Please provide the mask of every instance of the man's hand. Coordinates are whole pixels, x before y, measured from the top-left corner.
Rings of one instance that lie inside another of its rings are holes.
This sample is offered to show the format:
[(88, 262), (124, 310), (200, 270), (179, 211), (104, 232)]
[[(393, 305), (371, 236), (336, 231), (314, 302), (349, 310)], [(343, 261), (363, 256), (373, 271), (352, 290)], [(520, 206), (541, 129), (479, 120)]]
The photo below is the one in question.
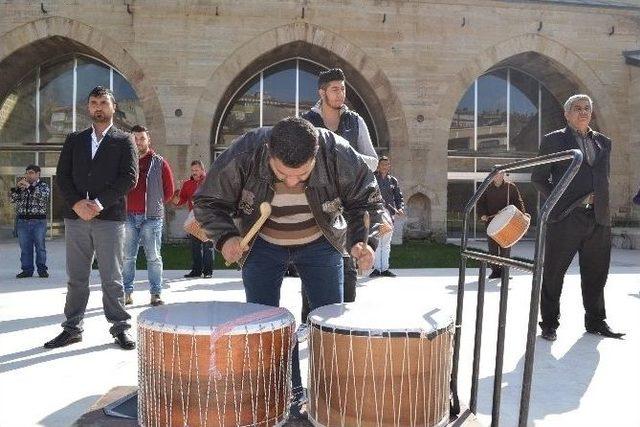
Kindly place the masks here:
[(222, 254), (226, 262), (230, 264), (237, 262), (241, 259), (244, 253), (248, 248), (243, 248), (240, 244), (242, 239), (238, 236), (234, 236), (226, 240), (222, 247)]
[(28, 188), (29, 186), (29, 184), (26, 178), (21, 178), (17, 183), (17, 187), (20, 189), (24, 190)]
[(374, 251), (369, 245), (365, 245), (361, 242), (357, 243), (352, 247), (350, 252), (352, 256), (356, 261), (358, 269), (364, 270), (368, 270), (373, 266), (374, 260)]
[(482, 215), (480, 219), (482, 220), (480, 221), (486, 222), (488, 219), (486, 215)]
[(77, 215), (83, 220), (88, 221), (92, 219), (97, 216), (100, 211), (98, 206), (94, 201), (90, 200), (83, 199), (75, 203), (72, 208)]
[(396, 215), (401, 216), (399, 217), (404, 217), (406, 215), (404, 209), (400, 209), (396, 211)]

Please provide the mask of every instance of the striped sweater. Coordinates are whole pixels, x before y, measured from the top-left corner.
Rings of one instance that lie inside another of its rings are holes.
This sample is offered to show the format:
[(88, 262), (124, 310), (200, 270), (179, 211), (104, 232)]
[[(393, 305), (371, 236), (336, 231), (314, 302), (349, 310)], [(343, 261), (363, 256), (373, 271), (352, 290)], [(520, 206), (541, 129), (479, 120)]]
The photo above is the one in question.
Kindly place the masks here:
[(260, 237), (270, 243), (282, 246), (304, 245), (320, 238), (322, 233), (312, 213), (304, 191), (305, 183), (300, 183), (294, 188), (289, 188), (282, 182), (276, 182), (274, 186), (275, 194), (271, 203), (272, 207), (271, 215), (265, 223), (260, 232)]

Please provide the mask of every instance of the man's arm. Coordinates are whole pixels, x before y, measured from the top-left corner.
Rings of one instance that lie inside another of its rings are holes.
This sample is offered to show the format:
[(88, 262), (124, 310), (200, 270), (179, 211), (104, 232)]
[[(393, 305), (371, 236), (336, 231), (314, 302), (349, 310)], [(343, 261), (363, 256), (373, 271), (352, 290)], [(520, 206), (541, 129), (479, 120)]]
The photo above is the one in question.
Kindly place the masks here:
[(36, 186), (33, 193), (33, 197), (36, 202), (44, 205), (48, 207), (50, 195), (50, 188), (44, 181), (40, 181), (39, 185)]
[[(132, 135), (127, 135), (126, 137), (122, 137), (119, 142), (122, 144), (122, 153), (119, 165), (117, 165), (119, 171), (117, 179), (103, 191), (95, 197), (105, 209), (112, 205), (121, 197), (127, 194), (128, 191), (135, 187), (138, 177), (138, 157)], [(114, 143), (117, 141), (107, 141), (107, 143)]]
[[(531, 176), (531, 181), (536, 189), (547, 198), (553, 189), (553, 187), (550, 182), (552, 167), (551, 163), (544, 164), (534, 167)], [(543, 140), (542, 144), (541, 144), (538, 156), (541, 156), (553, 153), (553, 141), (548, 134)]]
[(509, 183), (511, 189), (510, 192), (510, 199), (509, 203), (517, 207), (521, 212), (526, 213), (526, 208), (524, 203), (520, 192), (518, 187), (513, 183)]
[(393, 191), (394, 200), (395, 206), (397, 211), (403, 211), (405, 206), (404, 207), (404, 202), (403, 195), (398, 182), (397, 178), (393, 177), (393, 178), (395, 182), (395, 187)]
[(377, 169), (378, 161), (378, 156), (373, 146), (368, 129), (366, 123), (362, 117), (358, 115), (358, 140), (357, 142), (358, 152), (362, 157), (365, 162), (371, 171), (375, 171)]
[[(363, 240), (364, 229), (363, 216), (365, 211), (369, 212), (371, 226), (382, 223), (382, 218), (384, 202), (377, 183), (372, 171), (368, 167), (363, 158), (352, 149), (347, 147), (336, 153), (336, 170), (340, 171), (338, 179), (339, 190), (342, 200), (347, 227), (347, 251), (349, 252), (353, 246)], [(369, 238), (368, 244), (375, 250), (378, 243), (378, 237)]]
[(86, 196), (80, 193), (75, 186), (72, 173), (73, 169), (73, 148), (77, 134), (72, 133), (67, 136), (60, 154), (56, 170), (56, 182), (60, 190), (65, 201), (69, 207), (73, 207), (79, 200), (84, 200)]
[(162, 168), (162, 177), (163, 189), (164, 203), (168, 203), (171, 199), (175, 190), (174, 183), (174, 179), (172, 171), (170, 166), (166, 159), (163, 159)]
[[(478, 217), (482, 219), (484, 221), (488, 215), (488, 200), (487, 191), (485, 191), (480, 197), (476, 204), (477, 216)], [(482, 218), (485, 217), (484, 219)]]
[(204, 182), (199, 187), (193, 200), (193, 209), (195, 217), (210, 239), (216, 242), (216, 249), (221, 250), (226, 240), (232, 237), (239, 236), (239, 232), (233, 221), (232, 216), (235, 211), (242, 189), (242, 173), (239, 163), (227, 151), (218, 157), (207, 174)]

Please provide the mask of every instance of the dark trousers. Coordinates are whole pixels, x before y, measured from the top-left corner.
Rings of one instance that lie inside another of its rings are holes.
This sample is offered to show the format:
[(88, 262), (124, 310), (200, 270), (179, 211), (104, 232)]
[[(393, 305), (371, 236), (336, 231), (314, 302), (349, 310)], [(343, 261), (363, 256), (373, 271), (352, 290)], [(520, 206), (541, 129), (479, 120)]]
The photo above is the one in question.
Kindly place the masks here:
[[(488, 237), (488, 246), (490, 254), (505, 257), (510, 257), (510, 252), (511, 248), (503, 248), (494, 240), (490, 237)], [(494, 264), (491, 264), (492, 274), (495, 275), (500, 275), (502, 271), (502, 266)]]
[[(344, 272), (343, 286), (344, 288), (344, 302), (346, 303), (355, 301), (356, 296), (357, 268), (355, 262), (350, 256), (343, 258)], [(308, 299), (304, 291), (301, 293), (302, 299), (301, 322), (306, 323), (310, 310)]]
[(203, 242), (194, 236), (190, 235), (192, 254), (192, 268), (191, 270), (197, 274), (211, 274), (213, 269), (213, 242)]
[(611, 227), (597, 224), (595, 220), (594, 211), (581, 208), (577, 208), (564, 219), (556, 223), (550, 223), (547, 232), (546, 248), (541, 298), (542, 327), (557, 328), (559, 324), (560, 312), (559, 305), (565, 273), (577, 252), (579, 255), (579, 261), (583, 304), (585, 311), (585, 324), (596, 324), (606, 319), (604, 295), (604, 290), (609, 270), (611, 247)]

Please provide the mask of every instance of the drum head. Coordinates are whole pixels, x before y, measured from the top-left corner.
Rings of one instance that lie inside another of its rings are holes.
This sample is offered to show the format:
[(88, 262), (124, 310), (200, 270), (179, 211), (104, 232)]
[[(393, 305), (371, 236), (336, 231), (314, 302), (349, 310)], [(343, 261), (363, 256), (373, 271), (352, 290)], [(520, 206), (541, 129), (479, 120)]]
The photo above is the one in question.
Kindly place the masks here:
[(508, 205), (495, 215), (493, 219), (490, 222), (487, 227), (487, 234), (490, 236), (494, 236), (507, 225), (512, 218), (517, 214), (518, 210), (514, 205)]
[(208, 335), (220, 330), (225, 330), (224, 335), (244, 334), (277, 329), (294, 323), (294, 316), (284, 308), (249, 303), (212, 301), (214, 302), (194, 302), (162, 305), (145, 310), (138, 317), (138, 324), (147, 328), (164, 332), (172, 332), (202, 335)]
[(438, 308), (411, 307), (403, 306), (394, 307), (388, 306), (383, 308), (378, 305), (372, 305), (360, 303), (349, 303), (345, 304), (334, 304), (321, 307), (311, 312), (309, 316), (309, 321), (312, 326), (323, 330), (340, 334), (363, 336), (403, 337), (408, 336), (415, 337), (426, 336), (430, 338), (434, 337), (453, 327), (453, 321), (451, 315)]

